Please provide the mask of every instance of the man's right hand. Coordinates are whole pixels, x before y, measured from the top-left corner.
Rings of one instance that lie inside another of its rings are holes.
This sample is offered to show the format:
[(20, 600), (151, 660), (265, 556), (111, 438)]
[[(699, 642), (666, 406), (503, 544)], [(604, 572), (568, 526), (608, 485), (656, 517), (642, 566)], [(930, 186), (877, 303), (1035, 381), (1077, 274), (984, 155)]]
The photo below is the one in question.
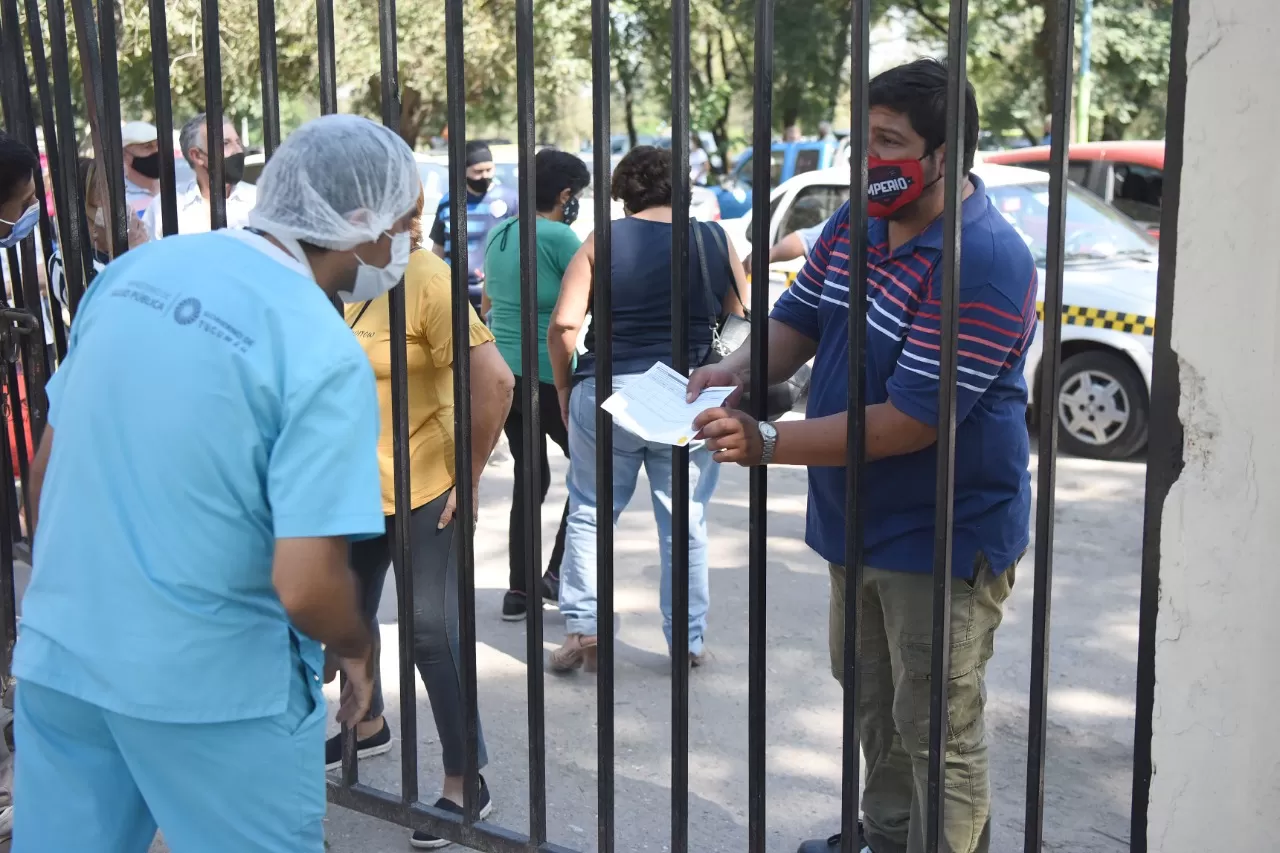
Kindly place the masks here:
[(687, 402), (692, 403), (707, 387), (732, 387), (736, 389), (725, 401), (724, 406), (733, 407), (741, 398), (744, 388), (744, 380), (735, 372), (719, 364), (713, 364), (701, 367), (694, 371), (689, 378), (687, 393)]

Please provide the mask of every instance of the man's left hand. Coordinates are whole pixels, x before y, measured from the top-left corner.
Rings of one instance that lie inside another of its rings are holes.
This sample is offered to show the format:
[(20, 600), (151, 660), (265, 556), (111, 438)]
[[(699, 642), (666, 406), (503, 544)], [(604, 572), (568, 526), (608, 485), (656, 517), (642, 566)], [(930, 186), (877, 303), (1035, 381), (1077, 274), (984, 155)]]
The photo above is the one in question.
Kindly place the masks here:
[(746, 413), (735, 409), (716, 408), (705, 411), (696, 418), (693, 425), (700, 432), (694, 437), (706, 440), (708, 449), (712, 450), (714, 460), (721, 463), (736, 463), (743, 466), (759, 465), (763, 452), (763, 443), (757, 421)]

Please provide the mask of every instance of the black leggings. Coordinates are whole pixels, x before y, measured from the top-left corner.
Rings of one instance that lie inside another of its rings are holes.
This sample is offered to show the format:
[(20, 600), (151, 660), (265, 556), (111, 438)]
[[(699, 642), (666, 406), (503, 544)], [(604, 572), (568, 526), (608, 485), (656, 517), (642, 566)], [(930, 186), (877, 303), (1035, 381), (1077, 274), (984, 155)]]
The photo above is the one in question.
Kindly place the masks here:
[[(436, 526), (449, 497), (447, 493), (411, 511), (414, 658), (427, 691), (442, 746), (444, 770), (449, 777), (464, 774), (466, 722), (462, 689), (457, 564), (458, 540), (455, 521), (440, 530)], [(362, 610), (373, 630), (377, 632), (377, 613), (391, 556), (395, 516), (387, 516), (385, 535), (353, 543), (350, 562), (362, 585)], [(373, 699), (367, 719), (378, 718), (384, 711), (380, 672), (375, 677)], [(488, 763), (482, 730), (479, 737), (478, 766), (482, 768)]]
[[(524, 378), (517, 376), (513, 404), (504, 427), (515, 466), (515, 476), (509, 527), (509, 589), (526, 593), (526, 561), (528, 557), (524, 544), (524, 512), (525, 466), (523, 436), (523, 418), (521, 408)], [(568, 456), (568, 440), (567, 429), (561, 417), (557, 393), (554, 384), (539, 383), (539, 406), (540, 428), (539, 444), (542, 476), (539, 509), (546, 498), (550, 485), (550, 471), (547, 443), (549, 437)], [(547, 569), (548, 573), (558, 578), (564, 552), (568, 506), (567, 498)], [(532, 556), (541, 564), (541, 554)], [(534, 512), (534, 518), (540, 517), (540, 512)]]

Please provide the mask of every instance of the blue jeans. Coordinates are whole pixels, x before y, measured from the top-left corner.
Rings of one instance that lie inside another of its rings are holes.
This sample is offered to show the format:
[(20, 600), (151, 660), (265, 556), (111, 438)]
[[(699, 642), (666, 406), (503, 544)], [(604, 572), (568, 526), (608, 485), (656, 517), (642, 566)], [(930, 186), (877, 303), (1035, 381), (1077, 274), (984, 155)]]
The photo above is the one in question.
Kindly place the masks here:
[[(564, 559), (561, 570), (559, 602), (568, 633), (597, 635), (597, 551), (596, 436), (595, 413), (597, 402), (594, 379), (586, 379), (573, 388), (570, 403), (569, 444), (570, 466), (568, 478), (569, 506)], [(658, 528), (661, 565), (660, 598), (664, 632), (670, 647), (672, 634), (672, 527), (671, 488), (673, 447), (644, 441), (616, 426), (613, 435), (613, 520), (615, 524), (633, 495), (642, 464), (650, 480), (652, 503)], [(718, 481), (719, 469), (708, 450), (701, 447), (690, 451), (689, 558), (689, 649), (694, 654), (702, 651), (709, 600), (707, 507)], [(634, 376), (614, 376), (615, 391)]]

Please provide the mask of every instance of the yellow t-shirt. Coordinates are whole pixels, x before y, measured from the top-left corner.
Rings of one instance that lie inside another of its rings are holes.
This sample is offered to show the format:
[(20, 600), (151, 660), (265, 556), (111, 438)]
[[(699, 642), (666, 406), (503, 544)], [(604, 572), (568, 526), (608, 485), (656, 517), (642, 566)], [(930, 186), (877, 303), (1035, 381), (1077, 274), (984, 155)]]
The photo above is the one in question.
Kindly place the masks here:
[[(405, 290), (411, 509), (419, 507), (447, 492), (454, 484), (454, 431), (451, 267), (427, 250), (413, 252), (405, 274)], [(349, 304), (345, 308), (345, 318), (364, 349), (375, 372), (380, 409), (379, 457), (384, 511), (388, 516), (394, 513), (393, 436), (389, 297), (384, 295), (368, 303)], [(470, 348), (495, 340), (470, 305)]]

